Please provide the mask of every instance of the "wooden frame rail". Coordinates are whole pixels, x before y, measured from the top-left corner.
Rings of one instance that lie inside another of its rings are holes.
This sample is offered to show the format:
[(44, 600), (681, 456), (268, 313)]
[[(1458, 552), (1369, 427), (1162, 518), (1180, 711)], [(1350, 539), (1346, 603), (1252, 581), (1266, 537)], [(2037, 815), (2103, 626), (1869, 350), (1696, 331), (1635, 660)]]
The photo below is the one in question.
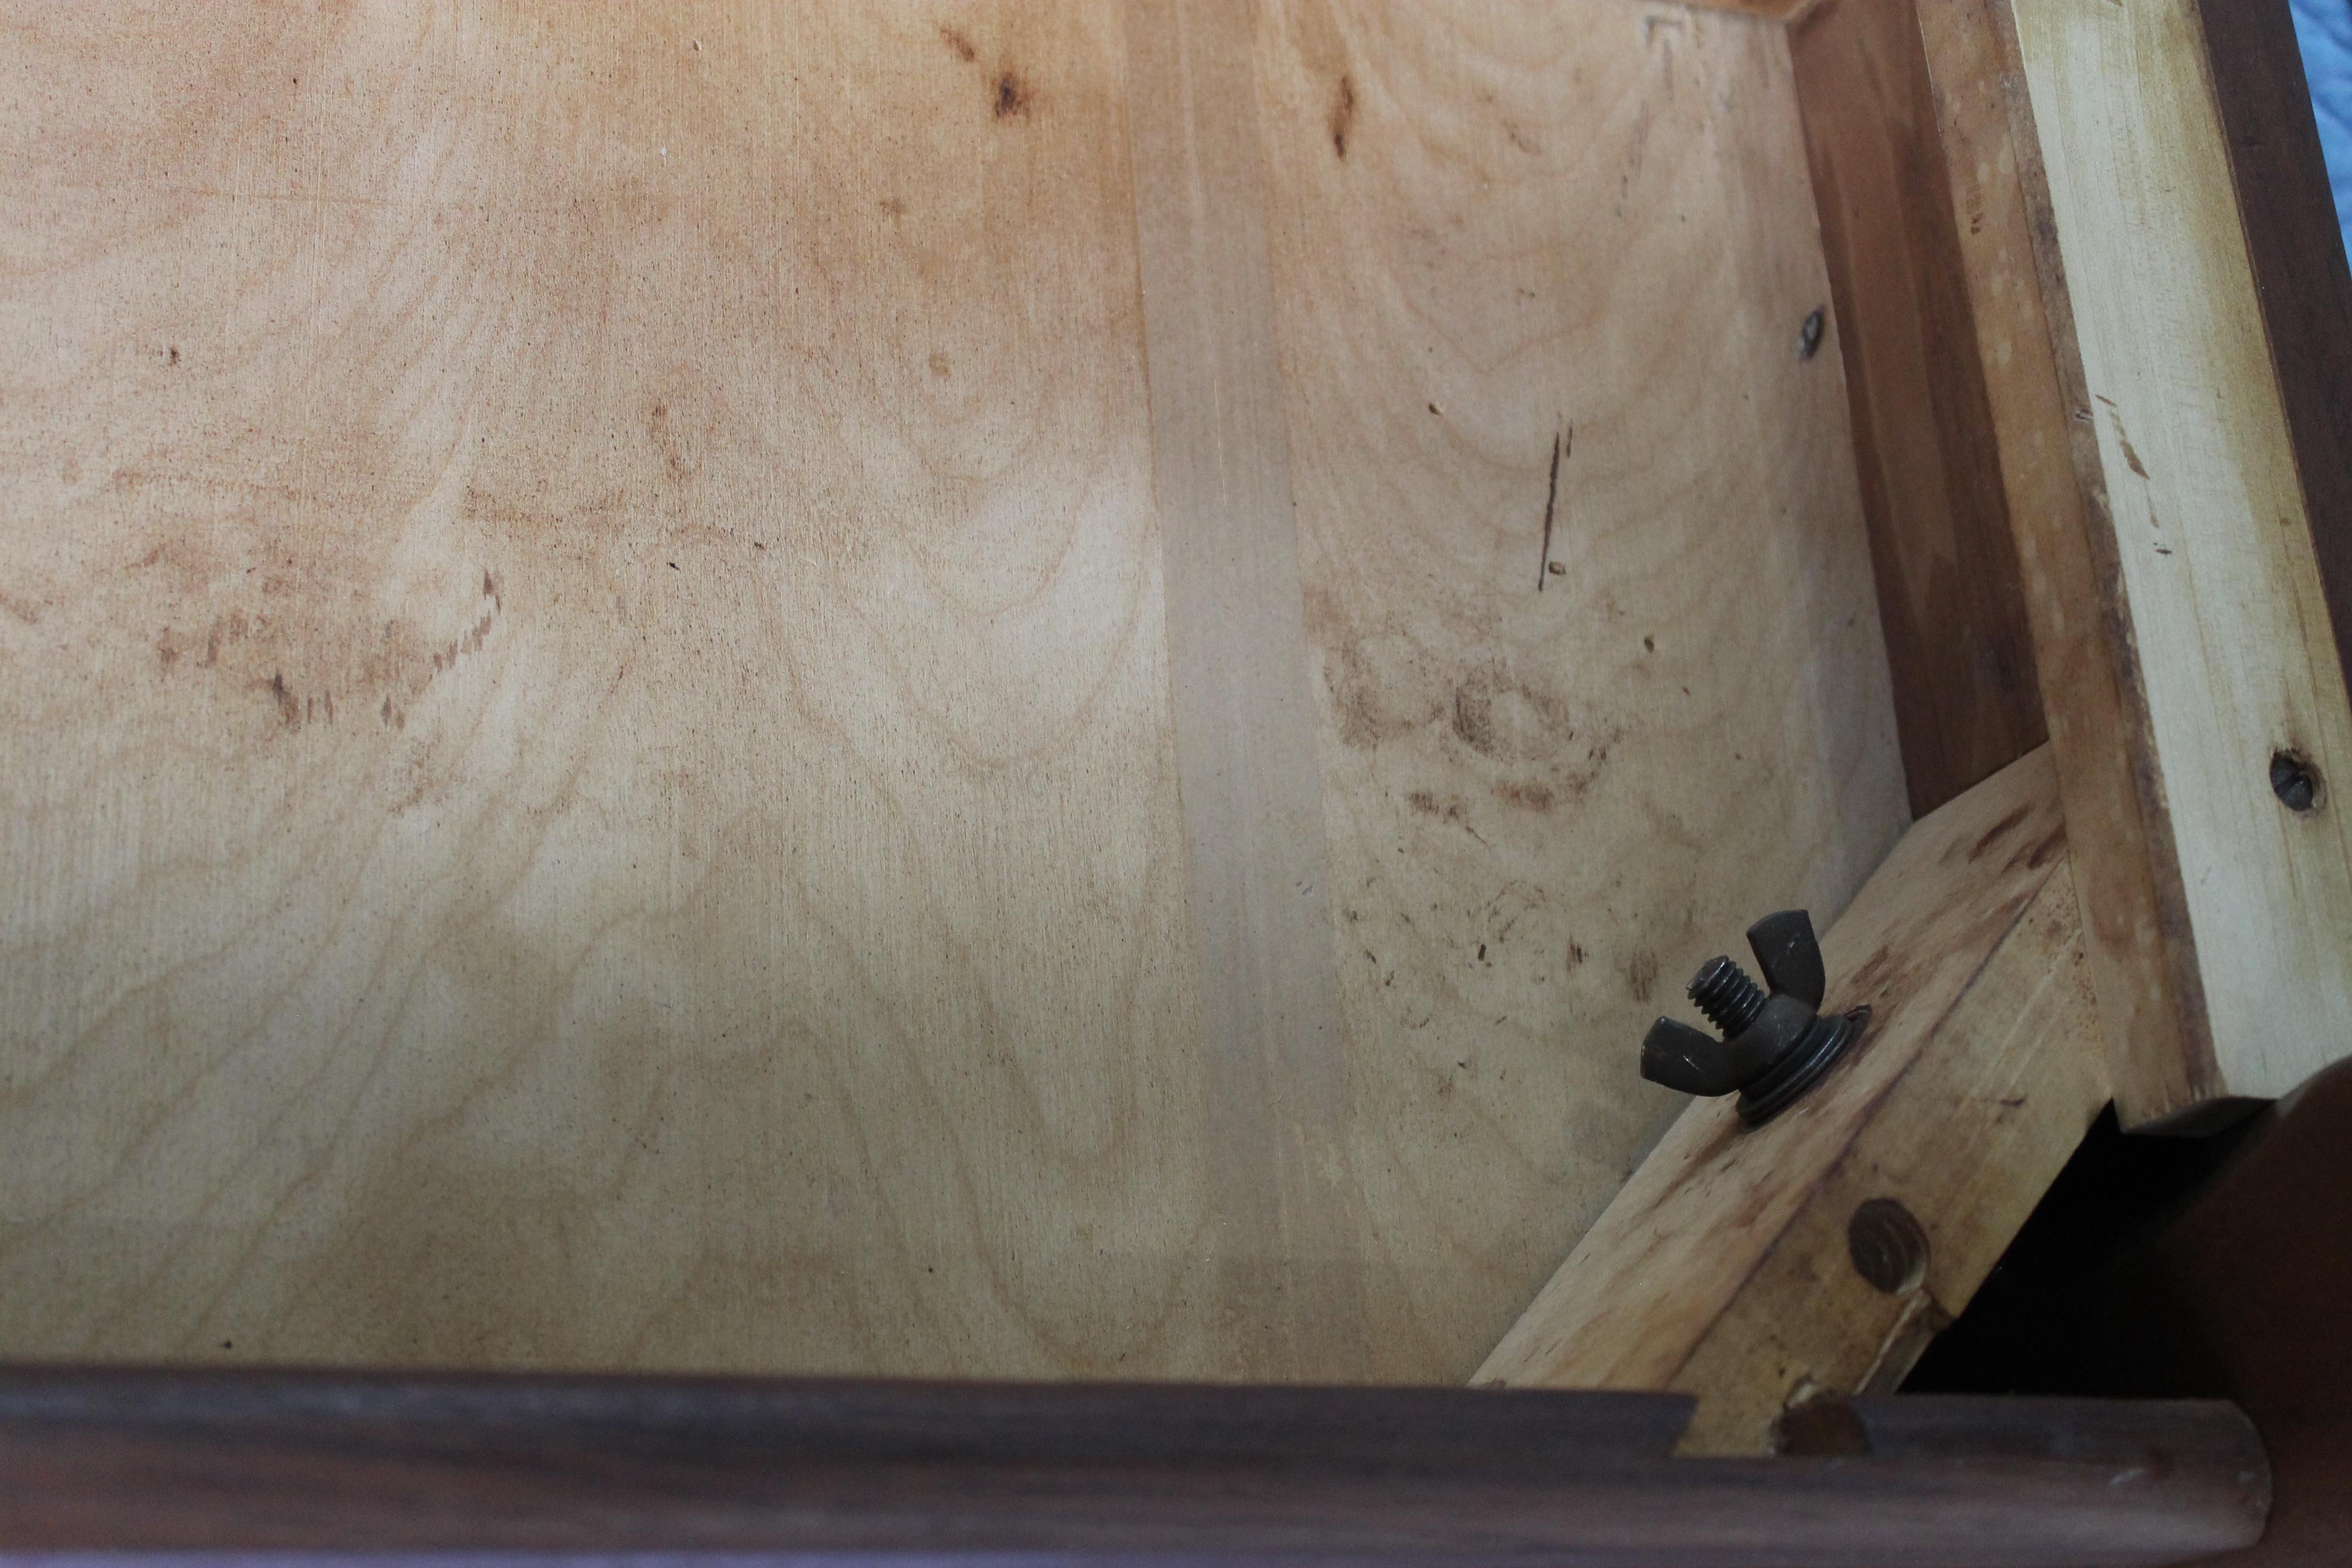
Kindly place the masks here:
[(2246, 1544), (2259, 1536), (2268, 1500), (2267, 1467), (2250, 1424), (2228, 1405), (1948, 1399), (1859, 1402), (1822, 1455), (1749, 1461), (1672, 1458), (1690, 1403), (1677, 1395), (1307, 1388), (379, 1376), (331, 1373), (12, 1370), (0, 1377), (0, 1551), (571, 1552), (668, 1550), (1267, 1559), (1295, 1557), (1806, 1568), (2165, 1563)]
[(1774, 13), (1788, 22), (1833, 289), (1915, 809), (1925, 813), (2038, 743), (2044, 722), (2059, 761), (2098, 1016), (2124, 1122), (2195, 1130), (2289, 1090), (2341, 1054), (2352, 1016), (2352, 833), (2326, 781), (2352, 773), (2343, 633), (2352, 597), (2343, 405), (2352, 389), (2352, 296), (2285, 0), (2126, 0), (2090, 8), (2058, 0), (1823, 0)]

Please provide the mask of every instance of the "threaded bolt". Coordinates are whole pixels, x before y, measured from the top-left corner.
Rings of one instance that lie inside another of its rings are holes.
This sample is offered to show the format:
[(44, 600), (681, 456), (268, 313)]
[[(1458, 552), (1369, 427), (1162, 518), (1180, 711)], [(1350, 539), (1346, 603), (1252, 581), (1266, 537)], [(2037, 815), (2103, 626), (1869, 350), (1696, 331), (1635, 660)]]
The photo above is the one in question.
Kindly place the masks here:
[(1752, 1023), (1767, 1003), (1767, 993), (1728, 956), (1718, 956), (1703, 966), (1689, 985), (1687, 994), (1692, 1002), (1714, 1023), (1727, 1040), (1736, 1037)]

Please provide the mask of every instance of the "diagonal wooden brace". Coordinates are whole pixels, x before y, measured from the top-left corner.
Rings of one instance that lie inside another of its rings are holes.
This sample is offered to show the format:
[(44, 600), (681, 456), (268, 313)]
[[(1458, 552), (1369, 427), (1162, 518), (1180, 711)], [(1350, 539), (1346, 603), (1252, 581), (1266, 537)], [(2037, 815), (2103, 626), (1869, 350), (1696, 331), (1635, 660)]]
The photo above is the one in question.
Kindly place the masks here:
[(1697, 1101), (1682, 1116), (1480, 1369), (1474, 1381), (1486, 1385), (1670, 1389), (1700, 1396), (1684, 1452), (1730, 1454), (1771, 1451), (1782, 1412), (1814, 1396), (1892, 1389), (1937, 1329), (1966, 1305), (2110, 1097), (2053, 762), (2045, 746), (1917, 823), (1823, 940), (1832, 1008), (1870, 1005), (1874, 1020), (1862, 1046), (1804, 1100), (1768, 1126), (1744, 1133), (1731, 1100)]

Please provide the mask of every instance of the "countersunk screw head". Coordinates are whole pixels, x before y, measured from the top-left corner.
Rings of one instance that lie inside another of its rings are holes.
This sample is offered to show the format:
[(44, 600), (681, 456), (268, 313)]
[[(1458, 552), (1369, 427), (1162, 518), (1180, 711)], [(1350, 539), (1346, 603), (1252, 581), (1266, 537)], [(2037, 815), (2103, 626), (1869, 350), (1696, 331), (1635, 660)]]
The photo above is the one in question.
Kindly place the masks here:
[(1818, 353), (1823, 338), (1826, 323), (1826, 309), (1817, 308), (1805, 318), (1801, 330), (1799, 347), (1799, 358), (1801, 362), (1811, 361)]
[(2317, 805), (2321, 787), (2319, 774), (2308, 759), (2294, 752), (2281, 750), (2273, 753), (2270, 764), (2270, 780), (2274, 793), (2283, 805), (2299, 815), (2312, 812)]

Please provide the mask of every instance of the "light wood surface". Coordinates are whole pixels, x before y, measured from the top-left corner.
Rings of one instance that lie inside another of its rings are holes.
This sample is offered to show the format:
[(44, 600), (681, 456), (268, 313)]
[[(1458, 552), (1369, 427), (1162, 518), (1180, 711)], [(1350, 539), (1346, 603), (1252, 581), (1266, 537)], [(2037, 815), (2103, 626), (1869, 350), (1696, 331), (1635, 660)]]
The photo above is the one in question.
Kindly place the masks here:
[(1215, 1299), (1234, 1321), (1274, 1326), (1279, 1337), (1243, 1333), (1234, 1373), (1345, 1378), (1365, 1370), (1359, 1197), (1346, 1173), (1349, 1089), (1333, 964), (1328, 879), (1280, 370), (1271, 352), (1276, 318), (1261, 176), (1251, 8), (1244, 0), (1131, 0), (1127, 6), (1133, 162), (1161, 175), (1138, 181), (1136, 217), (1153, 424), (1154, 476), (1165, 563), (1173, 716), (1198, 952), (1206, 1141), (1218, 1222), (1230, 1229)]
[(1798, 357), (1801, 323), (1827, 296), (1811, 195), (1782, 32), (1694, 13), (1669, 26), (1604, 6), (1378, 7), (1306, 4), (1271, 10), (1259, 47), (1273, 265), (1338, 941), (1339, 989), (1358, 1105), (1350, 1168), (1393, 1288), (1367, 1301), (1366, 1333), (1441, 1365), (1454, 1325), (1486, 1321), (1465, 1376), (1675, 1113), (1675, 1097), (1630, 1080), (1640, 1034), (1702, 963), (1763, 911), (1793, 904), (1840, 910), (1900, 834), (1903, 792), (1836, 356)]
[[(1839, 909), (1903, 826), (1903, 796), (1835, 355), (1797, 360), (1798, 323), (1826, 297), (1783, 35), (1738, 19), (1579, 0), (1553, 6), (1265, 7), (1239, 7), (457, 6), (317, 15), (269, 6), (19, 8), (0, 133), (8, 268), (0, 282), (0, 1354), (469, 1365), (1461, 1379), (1632, 1168), (1674, 1107), (1632, 1079), (1640, 1029), (1687, 971), (1766, 908)], [(1293, 717), (1216, 712), (1217, 679)], [(1538, 557), (1558, 437), (1551, 574)]]
[[(2074, 418), (2096, 442), (2084, 447), (2088, 546), (2108, 599), (2062, 606), (2047, 586), (2035, 590), (2044, 622), (2091, 615), (2121, 658), (2127, 753), (2143, 784), (2158, 896), (2116, 933), (2149, 950), (2112, 963), (2111, 1035), (2118, 1105), (2128, 1122), (2189, 1111), (2218, 1096), (2277, 1096), (2352, 1046), (2352, 827), (2331, 788), (2352, 774), (2352, 720), (2206, 64), (2204, 33), (2189, 0), (2138, 0), (2086, 7), (2057, 0), (2009, 0), (2046, 194), (2044, 296), (2060, 276), (2083, 377)], [(2272, 761), (2286, 753), (2315, 765), (2322, 784), (2316, 810), (2291, 812), (2273, 792)], [(2122, 994), (2135, 967), (2174, 986), (2169, 999)], [(2137, 1027), (2139, 1010), (2170, 1004), (2179, 1031)], [(2083, 741), (2101, 745), (2108, 721), (2095, 712)], [(2094, 899), (2091, 927), (2121, 924)], [(2114, 879), (2085, 878), (2086, 897)], [(2091, 679), (2091, 709), (2107, 700)]]
[(2130, 632), (2130, 608), (2100, 589), (2116, 578), (2103, 491), (2078, 483), (2078, 460), (2095, 475), (2097, 438), (2074, 337), (2073, 303), (2055, 258), (2036, 245), (2037, 212), (2047, 223), (2047, 178), (2003, 0), (1958, 0), (1957, 4), (1911, 6), (1935, 91), (1938, 156), (1960, 226), (1952, 287), (1965, 289), (1974, 309), (1976, 360), (1986, 384), (2068, 826), (2071, 868), (2083, 910), (2084, 950), (2112, 1062), (2177, 1063), (2185, 1094), (2189, 1064), (2203, 1057), (2202, 996), (2167, 805), (2156, 776), (2139, 764), (2149, 721)]
[(2307, 511), (2317, 570), (2334, 628), (2339, 668), (2352, 682), (2352, 426), (2341, 415), (2352, 394), (2352, 256), (2347, 254), (2304, 58), (2294, 0), (2197, 0), (2206, 66), (2289, 438)]
[[(2052, 757), (2044, 747), (1919, 823), (1823, 939), (1831, 1006), (1874, 1009), (1860, 1053), (1780, 1118), (1744, 1133), (1731, 1100), (1694, 1103), (1475, 1374), (1482, 1384), (1672, 1389), (1700, 1396), (1685, 1449), (1711, 1453), (1770, 1452), (1782, 1411), (1814, 1397), (1895, 1388), (1934, 1331), (1967, 1304), (2109, 1098)], [(1900, 1260), (1870, 1278), (1857, 1254), (1873, 1247)]]

